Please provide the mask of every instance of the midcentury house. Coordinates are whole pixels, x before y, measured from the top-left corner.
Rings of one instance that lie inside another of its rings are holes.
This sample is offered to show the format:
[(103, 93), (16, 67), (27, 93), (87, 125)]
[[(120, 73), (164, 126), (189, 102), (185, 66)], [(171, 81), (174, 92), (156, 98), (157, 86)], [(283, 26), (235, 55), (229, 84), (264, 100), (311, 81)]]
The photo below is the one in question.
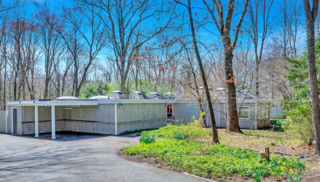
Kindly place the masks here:
[[(270, 103), (275, 101), (268, 99), (264, 99), (255, 95), (251, 93), (246, 90), (241, 91), (237, 90), (237, 100), (238, 112), (240, 109), (239, 118), (239, 122), (240, 128), (251, 129), (259, 129), (270, 126)], [(182, 96), (177, 98), (176, 97), (177, 102), (173, 104), (173, 115), (175, 119), (181, 122), (186, 123), (191, 121), (193, 116), (197, 119), (199, 118), (200, 112), (199, 102), (195, 96), (197, 94), (186, 94)], [(219, 88), (217, 89), (209, 91), (213, 101), (213, 106), (216, 124), (218, 128), (227, 128), (226, 105), (225, 88)], [(207, 104), (204, 100), (203, 107), (206, 114), (206, 124), (211, 127), (211, 119)], [(204, 91), (200, 89), (199, 94), (199, 98), (205, 99)]]
[[(97, 96), (86, 99), (79, 99), (75, 97), (65, 96), (50, 100), (35, 100), (13, 101), (8, 102), (6, 106), (6, 133), (10, 133), (20, 135), (25, 135), (34, 134), (36, 138), (41, 133), (52, 132), (52, 139), (55, 139), (55, 133), (58, 131), (69, 131), (90, 133), (118, 135), (126, 131), (157, 128), (167, 125), (168, 120), (175, 120), (176, 122), (190, 122), (193, 116), (199, 119), (200, 111), (198, 100), (189, 96), (179, 93), (180, 97), (176, 98), (171, 94), (166, 94), (162, 97), (157, 93), (150, 93), (148, 98), (140, 92), (136, 92), (131, 95), (129, 100), (122, 92), (116, 91), (107, 96)], [(240, 114), (240, 127), (257, 129), (269, 126), (269, 113), (271, 100), (264, 100), (244, 91), (237, 92), (238, 101), (238, 105), (243, 101)], [(227, 125), (225, 114), (225, 103), (224, 90), (212, 90), (213, 95), (218, 97), (214, 103), (214, 111), (217, 127), (226, 127)], [(207, 113), (207, 125), (211, 125), (210, 117)], [(208, 104), (204, 103), (205, 112)], [(244, 95), (248, 96), (244, 100)]]

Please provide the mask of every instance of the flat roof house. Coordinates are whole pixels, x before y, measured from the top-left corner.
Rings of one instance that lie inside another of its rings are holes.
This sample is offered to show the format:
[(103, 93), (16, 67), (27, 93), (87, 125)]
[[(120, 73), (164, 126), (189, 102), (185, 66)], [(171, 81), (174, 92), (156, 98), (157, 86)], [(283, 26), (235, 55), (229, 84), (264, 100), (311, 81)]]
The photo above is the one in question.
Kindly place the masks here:
[[(174, 95), (168, 94), (163, 98), (157, 93), (152, 93), (147, 97), (136, 91), (131, 97), (133, 99), (126, 99), (123, 93), (116, 91), (107, 96), (97, 96), (86, 99), (79, 99), (75, 97), (65, 96), (50, 100), (35, 100), (11, 101), (7, 103), (6, 122), (6, 133), (10, 133), (20, 135), (25, 135), (34, 134), (36, 138), (41, 133), (52, 132), (52, 139), (56, 139), (55, 134), (58, 131), (69, 131), (90, 133), (118, 135), (126, 131), (128, 131), (157, 128), (167, 125), (168, 119), (178, 120), (182, 122), (190, 122), (192, 116), (199, 117), (200, 113), (200, 109), (197, 100), (186, 95), (180, 96), (174, 99)], [(270, 125), (268, 111), (271, 101), (253, 97), (245, 99), (242, 110), (240, 114), (240, 128), (249, 128), (253, 124), (255, 124), (254, 130)], [(222, 112), (224, 112), (225, 100), (224, 96), (216, 90), (212, 90), (212, 93), (217, 94), (219, 98), (214, 103), (214, 111), (217, 124), (217, 127), (226, 127), (226, 119)], [(258, 108), (264, 106), (264, 114), (259, 114)], [(210, 117), (207, 113), (207, 122), (210, 127)], [(239, 92), (239, 102), (242, 101), (240, 97), (243, 92)], [(208, 108), (205, 102), (204, 107)]]

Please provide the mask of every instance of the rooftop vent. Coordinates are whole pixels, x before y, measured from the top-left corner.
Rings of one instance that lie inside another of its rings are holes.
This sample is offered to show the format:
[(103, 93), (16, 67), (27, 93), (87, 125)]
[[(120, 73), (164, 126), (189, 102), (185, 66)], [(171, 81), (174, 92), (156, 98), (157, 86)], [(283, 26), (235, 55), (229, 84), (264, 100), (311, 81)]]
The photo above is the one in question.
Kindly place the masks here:
[(163, 99), (168, 99), (172, 100), (176, 98), (175, 97), (172, 93), (166, 93), (163, 95)]
[[(199, 89), (202, 90), (205, 88), (202, 86), (200, 86)], [(213, 90), (211, 89), (213, 88), (209, 87), (208, 86), (209, 90)]]
[(176, 98), (182, 97), (184, 94), (184, 92), (177, 92)]
[(162, 96), (156, 92), (151, 92), (150, 94), (149, 92), (148, 98), (151, 99), (162, 99)]
[(62, 96), (55, 99), (59, 100), (78, 100), (79, 98), (72, 96)]
[(224, 88), (216, 88), (218, 89), (214, 89), (214, 91), (224, 91), (226, 89)]
[(148, 97), (143, 94), (141, 93), (143, 92), (137, 91), (136, 91), (132, 93), (129, 98), (132, 99), (140, 99), (138, 100), (143, 99), (148, 99)]
[(100, 100), (107, 99), (114, 99), (112, 97), (103, 95), (97, 95), (99, 96), (94, 96), (87, 99), (96, 99)]
[(115, 99), (127, 99), (125, 94), (122, 93), (124, 92), (118, 91), (114, 91), (110, 93), (109, 96), (110, 97), (114, 98)]

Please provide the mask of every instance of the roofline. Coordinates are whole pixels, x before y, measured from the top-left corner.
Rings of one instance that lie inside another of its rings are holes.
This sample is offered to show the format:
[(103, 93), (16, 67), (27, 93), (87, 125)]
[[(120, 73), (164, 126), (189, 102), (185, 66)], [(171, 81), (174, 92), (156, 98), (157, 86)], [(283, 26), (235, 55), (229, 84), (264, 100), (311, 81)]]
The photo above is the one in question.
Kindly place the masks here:
[[(11, 101), (7, 102), (6, 106), (77, 106), (84, 105), (82, 106), (89, 105), (109, 104), (122, 103), (174, 103), (182, 103), (195, 102), (199, 102), (196, 100), (181, 100), (159, 99), (109, 99), (90, 99), (86, 100), (51, 100), (45, 101), (33, 100), (15, 101)], [(275, 102), (278, 100), (272, 99), (247, 99), (243, 101), (243, 99), (239, 99), (236, 103), (266, 103)], [(227, 101), (224, 99), (218, 99), (214, 102), (217, 103), (224, 103)]]

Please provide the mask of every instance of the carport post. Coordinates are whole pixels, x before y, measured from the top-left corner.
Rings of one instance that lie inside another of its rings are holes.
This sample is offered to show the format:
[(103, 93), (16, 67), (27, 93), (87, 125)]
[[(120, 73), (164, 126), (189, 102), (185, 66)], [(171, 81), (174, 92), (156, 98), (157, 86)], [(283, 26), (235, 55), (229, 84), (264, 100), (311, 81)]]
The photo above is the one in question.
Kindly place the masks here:
[(8, 133), (8, 106), (6, 104), (6, 133)]
[(56, 139), (55, 134), (55, 106), (53, 105), (51, 105), (51, 117), (52, 131), (52, 139)]
[(35, 105), (35, 137), (39, 137), (39, 133), (38, 118), (38, 105)]

